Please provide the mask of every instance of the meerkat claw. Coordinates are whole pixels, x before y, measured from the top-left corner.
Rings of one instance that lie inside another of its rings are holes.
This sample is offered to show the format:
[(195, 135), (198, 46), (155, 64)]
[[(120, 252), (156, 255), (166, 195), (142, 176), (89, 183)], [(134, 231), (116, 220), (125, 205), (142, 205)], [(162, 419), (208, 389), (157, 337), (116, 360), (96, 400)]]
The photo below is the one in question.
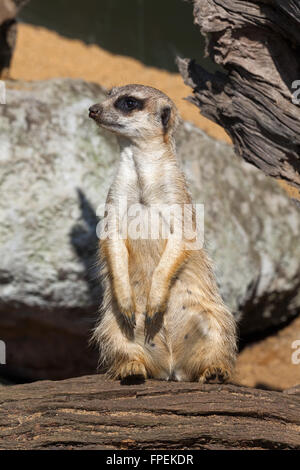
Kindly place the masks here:
[(230, 378), (230, 372), (226, 369), (222, 367), (208, 367), (201, 375), (199, 379), (200, 384), (201, 383), (227, 383)]
[(129, 329), (134, 330), (134, 329), (136, 326), (136, 321), (135, 314), (134, 312), (130, 312), (123, 315), (124, 321), (124, 322)]
[(136, 326), (136, 319), (135, 314), (133, 311), (131, 314), (131, 323), (134, 329)]
[(150, 317), (146, 314), (145, 321), (144, 333), (145, 335), (145, 343), (149, 343), (151, 340), (151, 335), (152, 337), (151, 330), (152, 322), (152, 318)]
[(147, 313), (145, 319), (145, 326), (144, 330), (145, 338), (145, 343), (149, 343), (154, 337), (157, 332), (159, 331), (161, 324), (161, 312), (156, 312), (151, 316), (150, 317)]

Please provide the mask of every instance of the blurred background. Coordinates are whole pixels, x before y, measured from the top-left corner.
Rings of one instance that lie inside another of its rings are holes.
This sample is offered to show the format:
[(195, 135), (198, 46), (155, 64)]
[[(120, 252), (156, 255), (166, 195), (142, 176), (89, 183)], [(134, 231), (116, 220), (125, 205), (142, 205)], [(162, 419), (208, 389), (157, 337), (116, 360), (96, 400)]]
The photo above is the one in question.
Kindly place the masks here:
[(180, 110), (183, 117), (199, 125), (210, 134), (229, 142), (227, 135), (221, 128), (201, 116), (197, 110), (182, 100), (191, 92), (179, 75), (175, 62), (176, 56), (185, 57), (193, 57), (211, 72), (219, 68), (204, 54), (205, 42), (197, 26), (193, 24), (192, 5), (182, 0), (167, 0), (162, 3), (157, 0), (131, 0), (127, 2), (120, 0), (87, 0), (83, 9), (80, 1), (62, 0), (47, 1), (31, 0), (19, 11), (18, 16), (20, 21), (17, 47), (11, 64), (10, 77), (17, 79), (37, 80), (58, 77), (81, 78), (98, 83), (107, 88), (124, 83), (145, 83), (161, 89), (170, 95)]
[(0, 339), (6, 343), (6, 364), (0, 364), (0, 385), (42, 379), (58, 379), (97, 372), (97, 351), (87, 343), (96, 321), (101, 292), (96, 261), (97, 241), (96, 235), (97, 207), (105, 198), (118, 158), (118, 146), (114, 137), (94, 125), (88, 118), (88, 106), (103, 99), (107, 88), (128, 83), (141, 83), (159, 88), (174, 100), (184, 121), (177, 136), (178, 154), (189, 182), (194, 199), (205, 204), (205, 237), (208, 251), (215, 263), (221, 293), (240, 323), (240, 352), (235, 380), (240, 384), (282, 390), (300, 382), (300, 366), (292, 361), (293, 343), (300, 338), (300, 249), (299, 245), (300, 213), (277, 183), (235, 156), (229, 137), (223, 129), (199, 114), (199, 110), (185, 99), (192, 92), (183, 82), (175, 63), (176, 56), (193, 58), (210, 72), (218, 69), (205, 55), (205, 41), (193, 19), (193, 5), (182, 0), (84, 0), (60, 0), (44, 1), (0, 0), (0, 53), (10, 51), (11, 57), (3, 72), (7, 93), (7, 104), (0, 106), (0, 307)]
[(79, 39), (88, 44), (95, 44), (114, 54), (118, 54), (133, 57), (146, 65), (156, 67), (177, 73), (175, 59), (177, 55), (184, 57), (191, 55), (209, 69), (216, 69), (215, 64), (208, 59), (203, 57), (204, 45), (204, 38), (199, 35), (198, 28), (194, 25), (191, 5), (181, 0), (151, 0), (132, 0), (128, 1), (116, 0), (86, 0), (82, 9), (82, 0), (58, 0), (48, 1), (32, 0), (20, 13), (19, 17), (21, 21), (53, 30), (66, 37)]

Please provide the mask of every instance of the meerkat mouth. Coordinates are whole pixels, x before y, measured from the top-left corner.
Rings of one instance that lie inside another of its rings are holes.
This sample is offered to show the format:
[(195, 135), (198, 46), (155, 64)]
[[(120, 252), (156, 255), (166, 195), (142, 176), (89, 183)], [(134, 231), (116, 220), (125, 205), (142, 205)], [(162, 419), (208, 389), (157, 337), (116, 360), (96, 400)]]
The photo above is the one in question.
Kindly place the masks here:
[(104, 121), (99, 121), (99, 124), (104, 126), (111, 127), (123, 128), (124, 126), (124, 125), (112, 122)]
[(124, 127), (124, 126), (115, 122), (106, 121), (100, 118), (100, 116), (93, 112), (89, 112), (89, 117), (96, 121), (97, 124), (104, 127), (111, 127), (120, 128)]

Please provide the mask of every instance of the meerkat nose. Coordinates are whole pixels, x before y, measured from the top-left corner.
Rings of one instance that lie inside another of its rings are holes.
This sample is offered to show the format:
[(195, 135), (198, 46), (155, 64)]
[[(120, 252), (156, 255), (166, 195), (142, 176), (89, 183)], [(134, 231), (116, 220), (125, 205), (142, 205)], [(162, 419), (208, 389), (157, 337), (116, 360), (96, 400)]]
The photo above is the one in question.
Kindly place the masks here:
[(96, 104), (92, 106), (89, 109), (89, 117), (94, 118), (99, 115), (101, 114), (102, 108), (99, 104)]

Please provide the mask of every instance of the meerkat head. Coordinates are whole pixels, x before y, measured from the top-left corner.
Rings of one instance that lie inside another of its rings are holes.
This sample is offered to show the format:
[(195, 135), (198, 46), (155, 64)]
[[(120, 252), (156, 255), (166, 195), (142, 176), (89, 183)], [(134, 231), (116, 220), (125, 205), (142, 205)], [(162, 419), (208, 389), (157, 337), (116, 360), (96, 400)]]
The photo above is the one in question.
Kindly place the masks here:
[(168, 142), (168, 138), (172, 137), (177, 126), (179, 118), (176, 107), (172, 100), (162, 92), (154, 88), (141, 85), (128, 85), (126, 86), (113, 88), (109, 93), (107, 99), (100, 104), (96, 104), (90, 107), (89, 112), (89, 116), (96, 121), (98, 125), (117, 134), (128, 138), (133, 141), (146, 140), (156, 137), (162, 138), (164, 142)]

